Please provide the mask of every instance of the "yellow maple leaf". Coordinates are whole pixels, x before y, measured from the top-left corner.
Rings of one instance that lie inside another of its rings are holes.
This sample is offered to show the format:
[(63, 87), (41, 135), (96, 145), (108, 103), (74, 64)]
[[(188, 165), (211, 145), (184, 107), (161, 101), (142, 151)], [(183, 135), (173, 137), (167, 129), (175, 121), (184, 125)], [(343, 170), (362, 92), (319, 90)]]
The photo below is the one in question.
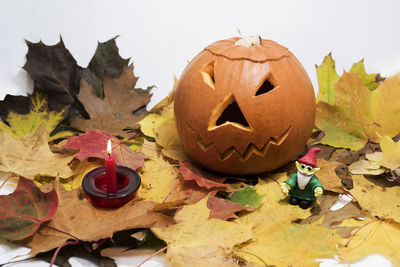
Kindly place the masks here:
[(140, 125), (140, 129), (144, 135), (148, 136), (149, 137), (155, 138), (156, 135), (154, 131), (154, 127), (165, 120), (165, 118), (159, 114), (153, 113), (152, 113), (148, 115), (138, 123)]
[(175, 120), (167, 120), (160, 124), (155, 127), (156, 136), (156, 140), (157, 144), (161, 146), (162, 148), (161, 152), (167, 157), (180, 161), (190, 160), (190, 159), (184, 148), (182, 143), (178, 135), (176, 128)]
[(267, 264), (281, 266), (304, 266), (317, 265), (316, 258), (333, 256), (335, 253), (335, 246), (340, 239), (333, 230), (320, 226), (318, 222), (308, 225), (300, 225), (292, 222), (299, 219), (308, 218), (311, 214), (309, 210), (304, 210), (296, 206), (289, 205), (286, 197), (279, 187), (279, 183), (287, 179), (285, 172), (280, 174), (268, 175), (265, 180), (260, 180), (258, 184), (254, 187), (258, 194), (265, 195), (263, 199), (261, 207), (254, 212), (247, 214), (236, 220), (244, 224), (249, 223), (253, 223), (253, 240), (237, 246), (235, 248), (236, 253), (248, 261), (263, 265)]
[(156, 137), (156, 133), (154, 129), (157, 125), (169, 120), (174, 120), (173, 108), (174, 106), (173, 102), (175, 93), (175, 89), (178, 82), (178, 78), (174, 75), (174, 85), (172, 90), (167, 97), (160, 101), (157, 105), (153, 107), (150, 114), (148, 115), (138, 123), (143, 134), (150, 137), (154, 138)]
[(33, 179), (36, 175), (56, 177), (57, 176), (64, 178), (70, 177), (72, 173), (71, 169), (68, 167), (68, 163), (73, 159), (73, 155), (65, 155), (58, 153), (52, 153), (48, 144), (47, 133), (43, 124), (35, 132), (29, 133), (20, 138), (20, 140), (14, 138), (7, 132), (3, 130), (0, 130), (0, 140), (3, 140), (0, 144), (0, 149), (2, 153), (0, 155), (0, 171), (12, 172), (27, 178)]
[(381, 81), (385, 79), (381, 78), (379, 74), (373, 73), (375, 74), (370, 74), (366, 73), (364, 63), (364, 59), (363, 59), (358, 62), (353, 64), (350, 70), (349, 69), (349, 73), (359, 73), (360, 76), (365, 85), (369, 88), (368, 89), (372, 91), (379, 87)]
[[(309, 209), (305, 210), (302, 209), (297, 206), (290, 205), (288, 202), (288, 196), (283, 193), (279, 184), (287, 179), (286, 173), (279, 173), (275, 174), (269, 174), (262, 180), (260, 179), (257, 184), (253, 187), (259, 195), (264, 196), (261, 202), (261, 206), (254, 212), (245, 215), (236, 220), (245, 223), (253, 223), (255, 229), (261, 227), (272, 228), (280, 224), (306, 218), (311, 215)], [(279, 214), (279, 216), (275, 215)]]
[(178, 135), (176, 128), (174, 113), (174, 103), (173, 101), (163, 108), (160, 116), (164, 119), (154, 126), (154, 130), (156, 143), (162, 147), (161, 151), (165, 156), (176, 160), (181, 161), (189, 160), (189, 156), (188, 156)]
[(61, 178), (60, 183), (66, 190), (70, 191), (77, 188), (81, 187), (84, 176), (89, 172), (96, 168), (103, 167), (104, 165), (104, 161), (103, 159), (95, 158), (88, 158), (78, 163), (77, 162), (77, 166), (74, 169), (72, 178), (66, 179), (62, 179)]
[(340, 78), (335, 69), (335, 62), (332, 57), (330, 52), (324, 59), (320, 66), (316, 66), (316, 70), (318, 79), (318, 87), (319, 89), (317, 98), (317, 102), (322, 101), (326, 102), (326, 103), (334, 105), (335, 103), (335, 92), (334, 87), (336, 83)]
[(342, 222), (341, 226), (350, 227), (356, 227), (352, 232), (351, 237), (342, 241), (338, 249), (338, 253), (341, 258), (348, 263), (354, 263), (371, 254), (380, 254), (389, 257), (392, 263), (397, 267), (400, 263), (400, 255), (399, 251), (400, 247), (400, 224), (390, 220), (381, 220), (374, 218), (368, 218), (365, 220), (361, 220), (349, 219)]
[(232, 252), (234, 246), (252, 239), (251, 229), (253, 224), (245, 224), (235, 221), (224, 221), (219, 219), (209, 218), (210, 211), (207, 207), (208, 198), (204, 198), (195, 204), (185, 206), (176, 214), (174, 218), (177, 222), (177, 224), (164, 228), (150, 228), (154, 233), (168, 244), (167, 257), (170, 262), (176, 266), (187, 266), (187, 262), (191, 262), (195, 259), (204, 266), (207, 266), (207, 261), (210, 262), (208, 258), (213, 258), (213, 262), (214, 266), (224, 266), (226, 263), (224, 259)]
[(57, 112), (55, 111), (48, 111), (47, 106), (47, 100), (38, 93), (30, 96), (30, 112), (27, 114), (21, 114), (10, 111), (6, 119), (10, 126), (9, 126), (4, 123), (0, 123), (0, 129), (7, 131), (12, 137), (19, 139), (26, 134), (34, 132), (38, 129), (41, 124), (45, 124), (46, 130), (49, 136), (49, 142), (60, 138), (64, 138), (69, 137), (74, 135), (74, 133), (70, 131), (62, 131), (57, 133), (53, 135), (50, 135), (57, 126), (65, 117), (65, 110), (63, 109)]
[(383, 188), (375, 184), (367, 179), (361, 175), (352, 175), (353, 183), (354, 188), (350, 190), (351, 195), (356, 198), (362, 209), (367, 211), (373, 215), (381, 218), (392, 219), (396, 221), (396, 222), (400, 222), (400, 207), (397, 200), (400, 199), (400, 187), (389, 187)]
[(170, 192), (172, 187), (176, 181), (178, 174), (174, 167), (166, 161), (160, 156), (156, 156), (158, 157), (153, 157), (145, 161), (143, 173), (141, 179), (142, 181), (137, 193), (140, 198), (148, 201), (152, 201), (156, 202), (161, 203), (166, 199)]
[(299, 224), (287, 222), (274, 229), (273, 231), (269, 230), (255, 234), (255, 241), (251, 241), (242, 246), (238, 246), (236, 253), (248, 261), (257, 263), (265, 266), (269, 265), (278, 266), (317, 266), (320, 264), (315, 260), (319, 258), (333, 257), (336, 253), (336, 245), (341, 239), (334, 230), (321, 226), (319, 221), (309, 224)]
[[(141, 121), (139, 123), (141, 127), (141, 131), (147, 136), (155, 138), (157, 144), (162, 147), (161, 152), (167, 157), (171, 158), (175, 160), (182, 161), (189, 160), (189, 156), (188, 156), (178, 135), (176, 128), (174, 113), (174, 104), (173, 99), (174, 91), (172, 91), (169, 96), (160, 102), (152, 111), (158, 113), (152, 113), (148, 115)], [(175, 82), (174, 89), (176, 86), (177, 80), (175, 76)]]
[(393, 139), (386, 135), (384, 136), (380, 136), (379, 134), (380, 146), (382, 151), (381, 153), (377, 152), (372, 154), (367, 155), (368, 159), (376, 162), (380, 165), (388, 169), (393, 170), (394, 170), (400, 167), (400, 141), (398, 142), (394, 142)]
[(360, 160), (351, 164), (349, 169), (352, 174), (364, 174), (379, 175), (386, 172), (395, 170), (400, 167), (400, 142), (394, 142), (393, 139), (386, 135), (382, 136), (378, 134), (380, 145), (382, 152), (378, 151), (373, 153), (367, 154), (366, 155), (367, 160)]
[(393, 137), (400, 133), (400, 122), (397, 118), (399, 114), (400, 102), (398, 102), (400, 95), (400, 74), (387, 79), (375, 90), (371, 92), (361, 79), (358, 73), (351, 74), (345, 72), (335, 86), (336, 100), (336, 105), (331, 105), (322, 101), (318, 102), (317, 109), (316, 126), (326, 134), (320, 143), (330, 145), (336, 147), (349, 148), (354, 151), (360, 149), (365, 145), (367, 141), (378, 142), (378, 138), (377, 134), (386, 135)]
[[(321, 65), (316, 67), (317, 76), (318, 80), (319, 94), (318, 92), (317, 102), (322, 101), (332, 105), (336, 104), (335, 84), (339, 81), (340, 77), (337, 73), (335, 67), (335, 62), (332, 58), (331, 52), (324, 59)], [(381, 81), (384, 80), (379, 74), (370, 74), (366, 73), (363, 59), (358, 62), (353, 64), (348, 73), (358, 73), (361, 79), (368, 89), (372, 91), (376, 89), (380, 84)]]

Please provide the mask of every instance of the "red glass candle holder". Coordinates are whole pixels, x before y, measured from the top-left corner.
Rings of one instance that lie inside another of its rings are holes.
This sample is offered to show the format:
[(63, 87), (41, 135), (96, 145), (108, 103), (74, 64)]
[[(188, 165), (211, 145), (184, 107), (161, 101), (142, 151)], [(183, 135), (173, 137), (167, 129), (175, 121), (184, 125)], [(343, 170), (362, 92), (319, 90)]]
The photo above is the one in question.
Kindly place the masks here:
[(116, 166), (117, 178), (117, 192), (107, 192), (106, 174), (105, 167), (100, 167), (93, 170), (86, 174), (82, 182), (82, 186), (88, 198), (93, 204), (94, 206), (102, 208), (116, 208), (120, 207), (129, 201), (133, 198), (141, 182), (140, 175), (135, 171), (127, 167), (121, 166)]

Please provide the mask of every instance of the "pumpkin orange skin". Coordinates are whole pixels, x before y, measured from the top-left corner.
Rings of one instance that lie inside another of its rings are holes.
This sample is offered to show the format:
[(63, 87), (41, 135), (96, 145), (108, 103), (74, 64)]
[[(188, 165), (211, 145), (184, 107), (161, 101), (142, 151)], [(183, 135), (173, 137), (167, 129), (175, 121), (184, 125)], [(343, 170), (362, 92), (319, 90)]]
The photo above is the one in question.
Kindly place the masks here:
[[(233, 38), (213, 43), (197, 55), (186, 67), (176, 87), (174, 109), (178, 134), (188, 154), (197, 162), (207, 168), (220, 173), (237, 175), (248, 174), (256, 174), (276, 169), (294, 159), (304, 148), (313, 128), (316, 113), (314, 92), (310, 79), (299, 61), (288, 49), (270, 40), (261, 40), (261, 45), (246, 47), (234, 45), (239, 38)], [(235, 122), (235, 119), (226, 121), (220, 116), (233, 101), (238, 106), (246, 121)], [(266, 79), (275, 87), (268, 92), (256, 95), (256, 93)]]

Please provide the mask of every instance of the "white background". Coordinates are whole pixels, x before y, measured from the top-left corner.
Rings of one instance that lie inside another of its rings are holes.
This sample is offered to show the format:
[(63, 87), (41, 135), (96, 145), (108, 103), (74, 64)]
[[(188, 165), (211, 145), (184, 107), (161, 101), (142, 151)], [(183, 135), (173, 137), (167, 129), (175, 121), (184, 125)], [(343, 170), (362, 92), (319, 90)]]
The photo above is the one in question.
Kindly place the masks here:
[(0, 8), (0, 100), (7, 94), (25, 94), (31, 90), (31, 84), (22, 68), (27, 50), (24, 39), (34, 42), (41, 40), (48, 45), (57, 43), (61, 34), (65, 44), (80, 66), (86, 67), (95, 51), (98, 41), (103, 42), (119, 34), (117, 41), (122, 57), (132, 57), (135, 65), (135, 74), (140, 76), (138, 87), (156, 86), (151, 106), (167, 95), (173, 84), (173, 74), (179, 76), (189, 60), (206, 46), (214, 41), (238, 35), (238, 28), (245, 35), (259, 34), (266, 39), (272, 39), (289, 48), (301, 61), (309, 74), (317, 91), (315, 64), (320, 64), (325, 56), (332, 51), (339, 75), (343, 69), (349, 70), (352, 63), (365, 58), (367, 72), (379, 72), (386, 76), (392, 75), (400, 71), (400, 36), (398, 27), (400, 26), (400, 1), (382, 1), (350, 0), (328, 1), (315, 0), (299, 1), (252, 1), (214, 0), (180, 1), (176, 0), (160, 1), (145, 0), (137, 1), (75, 0), (71, 1), (41, 0), (24, 1), (12, 0), (1, 0)]
[(21, 68), (24, 64), (27, 50), (24, 39), (36, 42), (40, 40), (49, 45), (57, 43), (61, 34), (66, 46), (81, 66), (86, 67), (95, 51), (98, 41), (103, 42), (119, 34), (117, 41), (122, 57), (132, 57), (135, 65), (135, 73), (140, 76), (138, 87), (156, 85), (154, 92), (153, 105), (164, 97), (172, 87), (174, 74), (179, 75), (190, 60), (207, 45), (217, 40), (237, 36), (239, 29), (243, 35), (259, 34), (264, 38), (274, 40), (287, 47), (295, 54), (304, 65), (317, 89), (315, 65), (321, 63), (325, 55), (332, 51), (339, 74), (345, 69), (349, 70), (352, 63), (365, 58), (366, 69), (370, 72), (380, 72), (385, 76), (394, 74), (400, 71), (400, 35), (398, 31), (400, 24), (400, 2), (395, 0), (389, 1), (344, 0), (332, 1), (309, 0), (305, 1), (254, 1), (214, 0), (180, 1), (176, 0), (158, 1), (148, 0), (142, 1), (71, 0), (67, 1), (45, 0), (26, 1), (14, 0), (1, 0), (0, 8), (0, 99), (4, 98), (5, 94), (24, 94), (32, 86), (26, 82), (25, 73)]

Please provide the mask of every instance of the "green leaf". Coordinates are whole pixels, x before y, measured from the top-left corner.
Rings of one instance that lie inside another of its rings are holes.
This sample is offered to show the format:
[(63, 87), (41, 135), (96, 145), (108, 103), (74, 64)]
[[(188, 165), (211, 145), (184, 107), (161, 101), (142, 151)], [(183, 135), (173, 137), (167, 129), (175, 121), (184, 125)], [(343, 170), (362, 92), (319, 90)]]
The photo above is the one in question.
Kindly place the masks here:
[(74, 133), (70, 131), (60, 131), (53, 135), (50, 135), (65, 117), (65, 110), (63, 109), (57, 112), (55, 111), (49, 111), (47, 105), (47, 100), (37, 92), (29, 97), (30, 105), (30, 112), (27, 114), (21, 114), (11, 111), (7, 114), (6, 120), (9, 126), (5, 123), (0, 123), (0, 128), (6, 131), (13, 137), (17, 139), (21, 138), (26, 134), (34, 132), (38, 129), (40, 125), (44, 124), (47, 132), (49, 136), (49, 142), (57, 139), (69, 137), (74, 135)]
[(129, 147), (134, 151), (137, 152), (141, 152), (143, 143), (144, 143), (145, 138), (143, 137), (136, 137), (129, 140), (127, 140), (125, 144)]
[(370, 74), (366, 73), (364, 64), (364, 60), (362, 60), (358, 62), (353, 64), (349, 72), (350, 73), (359, 73), (360, 76), (365, 85), (367, 86), (369, 90), (373, 91), (374, 90), (380, 85), (380, 81), (384, 80), (379, 76), (381, 75), (377, 74)]
[(41, 224), (51, 219), (56, 213), (58, 205), (58, 198), (55, 190), (44, 194), (31, 180), (21, 177), (19, 180), (16, 190), (9, 195), (5, 195), (0, 196), (0, 237), (5, 238), (12, 241), (24, 239), (34, 234), (39, 228)]
[(239, 204), (243, 206), (248, 206), (252, 207), (257, 208), (259, 207), (263, 198), (263, 196), (259, 195), (256, 191), (256, 190), (250, 187), (246, 187), (240, 190), (236, 191), (235, 191), (229, 199), (231, 201)]
[(320, 66), (316, 66), (316, 70), (318, 79), (319, 93), (318, 92), (317, 102), (322, 101), (332, 105), (336, 104), (335, 103), (335, 85), (338, 81), (340, 77), (337, 73), (335, 67), (335, 62), (332, 57), (330, 52), (324, 59)]
[(123, 69), (128, 66), (130, 58), (124, 59), (120, 56), (118, 52), (118, 48), (115, 41), (117, 37), (115, 37), (103, 43), (99, 42), (96, 51), (87, 68), (82, 71), (82, 76), (93, 88), (95, 93), (98, 97), (102, 98), (104, 97), (103, 86), (103, 77), (105, 74), (110, 77), (115, 79), (119, 77)]

